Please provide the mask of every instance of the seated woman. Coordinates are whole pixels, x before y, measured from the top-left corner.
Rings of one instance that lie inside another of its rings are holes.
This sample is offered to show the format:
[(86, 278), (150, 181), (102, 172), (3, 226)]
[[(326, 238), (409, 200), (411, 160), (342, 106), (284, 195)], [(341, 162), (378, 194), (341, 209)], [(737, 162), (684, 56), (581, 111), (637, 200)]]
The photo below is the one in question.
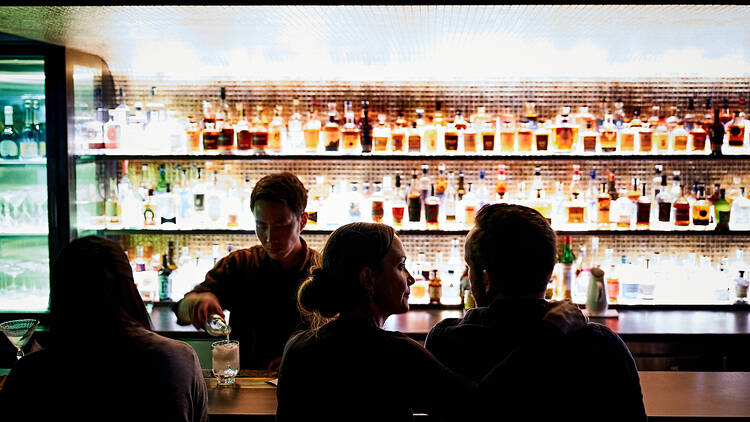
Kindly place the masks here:
[[(444, 366), (420, 344), (401, 333), (382, 330), (383, 325), (388, 316), (408, 311), (409, 286), (415, 282), (405, 266), (406, 257), (402, 244), (390, 226), (372, 223), (353, 223), (341, 227), (332, 233), (323, 249), (320, 267), (313, 269), (311, 277), (300, 286), (298, 300), (301, 310), (313, 316), (313, 329), (292, 336), (285, 347), (279, 374), (277, 420), (411, 420), (415, 409), (448, 418), (470, 419), (476, 400), (481, 400), (481, 391), (476, 384), (452, 372)], [(583, 326), (584, 318), (574, 304), (554, 305), (539, 326), (540, 337), (550, 342)], [(495, 380), (503, 377), (503, 365), (519, 368), (538, 363), (548, 351), (536, 343), (526, 348), (520, 348), (487, 376)]]
[(78, 420), (135, 420), (204, 421), (208, 419), (206, 387), (194, 349), (185, 343), (163, 337), (151, 331), (150, 319), (134, 283), (131, 267), (125, 254), (118, 244), (102, 238), (91, 236), (74, 240), (62, 250), (54, 264), (51, 274), (50, 311), (51, 315), (50, 342), (47, 348), (27, 355), (17, 362), (6, 381), (0, 402), (5, 417), (8, 411), (17, 412), (18, 419), (9, 416), (6, 420), (51, 420), (72, 418)]

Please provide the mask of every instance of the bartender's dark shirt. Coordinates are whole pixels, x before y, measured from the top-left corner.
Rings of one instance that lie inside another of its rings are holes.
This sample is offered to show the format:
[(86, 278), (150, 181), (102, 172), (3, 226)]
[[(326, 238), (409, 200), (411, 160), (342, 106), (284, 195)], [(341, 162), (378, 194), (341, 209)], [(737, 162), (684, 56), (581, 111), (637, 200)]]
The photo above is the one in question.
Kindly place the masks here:
[[(605, 326), (589, 322), (584, 328), (565, 337), (563, 341), (549, 345), (546, 351), (548, 359), (526, 374), (525, 380), (509, 388), (505, 385), (497, 385), (495, 396), (507, 397), (512, 405), (504, 408), (503, 414), (523, 414), (529, 420), (550, 417), (578, 420), (612, 420), (645, 421), (646, 417), (637, 369), (632, 355), (620, 337)], [(472, 309), (462, 318), (445, 319), (432, 328), (426, 339), (425, 347), (449, 368), (474, 380), (479, 380), (507, 356), (520, 343), (529, 341), (530, 336), (536, 335), (530, 327), (544, 317), (548, 303), (541, 299), (526, 300), (497, 300), (489, 306)], [(493, 402), (487, 401), (487, 411), (493, 412)]]
[(305, 254), (301, 262), (291, 268), (283, 268), (279, 262), (270, 258), (260, 245), (235, 251), (218, 261), (214, 267), (206, 275), (204, 281), (191, 291), (196, 293), (210, 292), (216, 295), (222, 308), (230, 311), (229, 324), (232, 328), (231, 337), (240, 341), (240, 367), (250, 369), (265, 369), (272, 360), (281, 356), (286, 342), (293, 332), (307, 328), (298, 310), (296, 296), (299, 285), (308, 277), (311, 266), (319, 261), (319, 253), (309, 248), (304, 240), (300, 238)]

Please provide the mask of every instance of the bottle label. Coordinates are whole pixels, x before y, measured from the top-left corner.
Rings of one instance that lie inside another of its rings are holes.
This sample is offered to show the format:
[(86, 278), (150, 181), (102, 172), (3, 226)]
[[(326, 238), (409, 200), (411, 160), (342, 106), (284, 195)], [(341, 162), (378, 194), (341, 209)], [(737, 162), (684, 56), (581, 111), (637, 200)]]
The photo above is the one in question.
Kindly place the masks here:
[(540, 151), (546, 151), (548, 147), (548, 144), (549, 138), (548, 134), (539, 134), (537, 135), (536, 136), (536, 149)]
[(118, 213), (118, 203), (115, 201), (106, 201), (106, 206), (105, 204), (106, 211), (106, 215), (110, 217), (117, 217)]
[(6, 139), (0, 142), (0, 156), (4, 158), (17, 158), (19, 153), (18, 146), (15, 141)]
[(465, 133), (464, 136), (464, 150), (467, 151), (476, 151), (476, 139), (477, 135), (474, 133)]
[(429, 298), (430, 296), (430, 301), (435, 302), (439, 302), (440, 299), (442, 295), (442, 285), (440, 284), (435, 285), (431, 284), (428, 286)]
[(402, 206), (393, 206), (392, 209), (392, 215), (394, 223), (399, 225), (402, 223), (404, 214), (404, 207)]
[(268, 144), (268, 134), (264, 132), (255, 132), (257, 133), (252, 133), (251, 140), (252, 138), (252, 146), (258, 148), (263, 148), (267, 146)]
[(218, 146), (218, 140), (219, 136), (218, 133), (213, 133), (203, 132), (203, 142), (204, 150), (217, 150)]
[(171, 292), (171, 281), (169, 275), (159, 275), (159, 297), (160, 301), (170, 300)]
[(425, 216), (427, 223), (434, 224), (438, 224), (439, 204), (425, 204)]
[(601, 138), (601, 147), (604, 152), (611, 152), (616, 150), (617, 142), (617, 131), (603, 131)]
[(739, 147), (743, 146), (744, 142), (744, 127), (736, 126), (731, 126), (729, 129), (729, 138), (728, 142), (730, 146)]
[(435, 151), (437, 148), (437, 131), (433, 129), (434, 130), (426, 130), (424, 134), (424, 139), (427, 150), (431, 151)]
[(634, 149), (634, 138), (635, 138), (634, 134), (630, 133), (623, 133), (621, 136), (621, 143), (620, 147), (621, 151), (633, 151)]
[(408, 211), (409, 221), (414, 222), (419, 222), (421, 214), (421, 196), (410, 196), (408, 199)]
[(637, 203), (637, 223), (644, 224), (648, 224), (650, 220), (651, 208), (651, 203)]
[(240, 130), (237, 135), (237, 150), (248, 150), (252, 149), (252, 137), (251, 133), (247, 130)]
[(668, 222), (670, 221), (671, 209), (672, 208), (670, 203), (669, 202), (665, 202), (663, 203), (659, 203), (658, 206), (658, 220), (661, 222)]
[(583, 136), (583, 143), (584, 151), (586, 151), (591, 152), (596, 150), (596, 143), (597, 137), (595, 136)]
[(403, 151), (404, 147), (404, 135), (402, 134), (393, 134), (392, 137), (392, 150), (395, 151)]
[(421, 137), (418, 135), (410, 135), (408, 139), (408, 144), (409, 152), (420, 152), (421, 150)]
[(204, 211), (205, 208), (204, 205), (205, 194), (194, 194), (194, 207), (196, 211)]
[(307, 211), (308, 221), (312, 222), (313, 224), (317, 224), (318, 220), (318, 212), (316, 211)]
[(445, 136), (445, 149), (448, 151), (457, 151), (458, 147), (458, 134), (456, 133), (446, 133)]
[(576, 206), (569, 206), (568, 209), (568, 223), (584, 223), (584, 207)]
[(685, 151), (687, 146), (687, 136), (684, 135), (674, 136), (674, 149), (677, 151)]
[(640, 135), (640, 151), (651, 151), (652, 149), (652, 133), (650, 132), (641, 132)]
[(371, 209), (372, 217), (373, 221), (378, 223), (382, 222), (384, 215), (384, 208), (383, 201), (373, 201), (372, 204), (372, 211)]
[(494, 148), (495, 137), (494, 133), (486, 133), (488, 134), (483, 134), (482, 139), (483, 146), (483, 150), (487, 151), (491, 151), (495, 149)]
[(374, 147), (375, 151), (386, 151), (388, 142), (388, 138), (386, 137), (376, 137), (378, 136), (374, 137)]
[(689, 204), (674, 205), (675, 213), (675, 224), (681, 225), (685, 225), (689, 224), (690, 216)]
[(569, 150), (572, 148), (573, 140), (573, 128), (562, 127), (556, 129), (556, 141), (558, 149)]

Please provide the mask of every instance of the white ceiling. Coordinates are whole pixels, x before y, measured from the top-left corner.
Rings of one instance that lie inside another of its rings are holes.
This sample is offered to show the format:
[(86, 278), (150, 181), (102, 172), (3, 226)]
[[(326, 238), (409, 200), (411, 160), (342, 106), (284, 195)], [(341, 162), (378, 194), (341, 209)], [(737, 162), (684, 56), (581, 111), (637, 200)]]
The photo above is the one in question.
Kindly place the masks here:
[(696, 76), (717, 77), (750, 75), (750, 7), (729, 5), (606, 5), (432, 6), (80, 6), (0, 7), (0, 31), (81, 50), (103, 56), (114, 73), (132, 76), (161, 76), (173, 79), (320, 80), (482, 80), (496, 78), (563, 78), (671, 76)]

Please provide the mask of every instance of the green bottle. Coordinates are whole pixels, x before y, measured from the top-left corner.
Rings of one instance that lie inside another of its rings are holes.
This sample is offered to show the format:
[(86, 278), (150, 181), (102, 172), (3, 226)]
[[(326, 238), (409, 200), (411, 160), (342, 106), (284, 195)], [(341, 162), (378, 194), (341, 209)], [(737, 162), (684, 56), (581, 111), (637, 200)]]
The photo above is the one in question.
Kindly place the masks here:
[(721, 188), (720, 191), (720, 198), (714, 204), (715, 216), (717, 224), (715, 230), (720, 231), (725, 231), (729, 230), (729, 226), (731, 207), (730, 203), (725, 199), (725, 189)]
[(572, 286), (575, 275), (575, 268), (574, 266), (575, 258), (572, 247), (572, 240), (570, 235), (566, 235), (564, 238), (564, 243), (562, 255), (560, 259), (560, 262), (562, 266), (563, 280), (563, 300), (572, 300)]
[(167, 184), (165, 176), (165, 166), (166, 165), (162, 164), (159, 167), (159, 180), (156, 189), (157, 192), (166, 192), (167, 190)]

